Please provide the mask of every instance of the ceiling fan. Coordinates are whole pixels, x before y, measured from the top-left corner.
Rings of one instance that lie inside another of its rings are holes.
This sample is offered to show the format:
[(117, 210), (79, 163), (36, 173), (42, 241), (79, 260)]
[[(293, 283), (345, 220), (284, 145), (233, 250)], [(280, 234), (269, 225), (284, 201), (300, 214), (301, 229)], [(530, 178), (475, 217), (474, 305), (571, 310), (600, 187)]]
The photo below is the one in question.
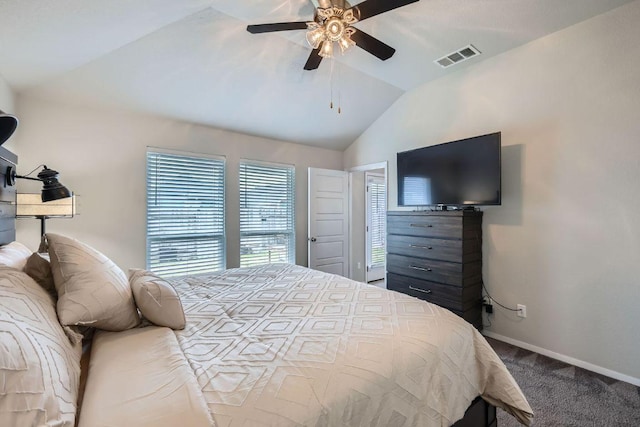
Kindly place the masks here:
[(247, 31), (253, 34), (293, 30), (308, 30), (306, 37), (308, 42), (313, 49), (304, 67), (305, 70), (313, 70), (318, 68), (323, 58), (329, 58), (333, 56), (333, 45), (337, 42), (343, 54), (351, 46), (356, 45), (382, 60), (387, 60), (395, 53), (395, 49), (372, 36), (351, 26), (356, 23), (388, 11), (419, 1), (420, 0), (366, 0), (352, 7), (344, 0), (318, 0), (319, 5), (314, 12), (314, 20), (310, 22), (303, 21), (252, 25), (247, 26)]

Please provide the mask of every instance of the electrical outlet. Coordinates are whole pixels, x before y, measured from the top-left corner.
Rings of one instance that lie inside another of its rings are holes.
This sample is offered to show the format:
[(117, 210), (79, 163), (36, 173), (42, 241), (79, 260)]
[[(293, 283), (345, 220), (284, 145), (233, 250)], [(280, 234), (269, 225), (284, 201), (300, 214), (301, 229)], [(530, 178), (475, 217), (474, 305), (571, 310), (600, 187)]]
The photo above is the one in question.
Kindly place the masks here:
[(361, 269), (361, 262), (357, 262), (357, 269)]
[(527, 317), (526, 310), (526, 305), (518, 304), (517, 305), (517, 313), (518, 317), (525, 318)]
[(482, 302), (483, 304), (485, 313), (490, 314), (494, 313), (493, 312), (493, 307), (492, 300), (489, 296), (485, 296), (487, 297), (484, 297)]

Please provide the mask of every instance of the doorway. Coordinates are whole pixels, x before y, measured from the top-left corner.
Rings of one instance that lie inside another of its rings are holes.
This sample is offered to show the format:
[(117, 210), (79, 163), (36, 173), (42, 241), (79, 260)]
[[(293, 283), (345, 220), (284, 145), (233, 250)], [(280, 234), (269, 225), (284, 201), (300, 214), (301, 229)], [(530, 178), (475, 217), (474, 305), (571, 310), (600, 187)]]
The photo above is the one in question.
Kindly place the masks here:
[(365, 171), (366, 188), (365, 192), (366, 206), (366, 223), (365, 227), (366, 243), (365, 249), (366, 257), (366, 267), (365, 278), (367, 283), (385, 279), (386, 253), (386, 225), (387, 191), (384, 171)]
[(349, 169), (350, 205), (350, 279), (368, 283), (384, 280), (386, 271), (386, 221), (387, 199), (387, 162), (382, 162)]

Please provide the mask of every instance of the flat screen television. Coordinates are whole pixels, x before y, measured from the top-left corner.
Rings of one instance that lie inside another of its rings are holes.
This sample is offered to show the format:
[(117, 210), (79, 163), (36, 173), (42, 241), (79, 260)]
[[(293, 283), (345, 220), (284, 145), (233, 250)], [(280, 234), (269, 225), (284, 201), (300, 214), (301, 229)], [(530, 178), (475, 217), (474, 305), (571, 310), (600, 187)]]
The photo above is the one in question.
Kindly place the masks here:
[(448, 206), (455, 207), (501, 205), (501, 132), (455, 141), (397, 153), (397, 162), (398, 206)]

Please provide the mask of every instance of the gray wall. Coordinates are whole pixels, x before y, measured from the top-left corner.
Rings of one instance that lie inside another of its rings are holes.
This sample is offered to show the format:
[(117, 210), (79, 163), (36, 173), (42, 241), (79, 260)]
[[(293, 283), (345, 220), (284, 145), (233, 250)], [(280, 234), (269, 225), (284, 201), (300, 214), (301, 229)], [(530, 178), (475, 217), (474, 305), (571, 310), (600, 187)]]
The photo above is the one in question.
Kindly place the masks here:
[(503, 148), (503, 206), (484, 208), (484, 282), (495, 298), (507, 305), (526, 304), (529, 317), (520, 320), (511, 313), (497, 308), (488, 333), (640, 385), (640, 324), (638, 266), (640, 259), (640, 80), (640, 0), (457, 72), (405, 94), (345, 152), (345, 168), (387, 160), (389, 164), (390, 209), (397, 209), (395, 152), (502, 130)]
[[(307, 167), (342, 169), (342, 152), (265, 139), (157, 117), (125, 112), (77, 107), (21, 96), (18, 100), (18, 111), (21, 122), (17, 153), (20, 157), (19, 171), (25, 173), (42, 163), (61, 172), (61, 181), (78, 195), (78, 216), (72, 219), (51, 219), (47, 221), (47, 231), (67, 234), (96, 247), (123, 268), (144, 266), (146, 246), (145, 158), (147, 146), (151, 146), (197, 153), (221, 155), (226, 157), (226, 213), (227, 267), (239, 266), (238, 166), (240, 159), (254, 159), (296, 165), (296, 262), (307, 266)], [(34, 248), (38, 246), (39, 223), (34, 220), (17, 220), (18, 240)], [(40, 191), (36, 183), (20, 180), (18, 186), (19, 191)]]

